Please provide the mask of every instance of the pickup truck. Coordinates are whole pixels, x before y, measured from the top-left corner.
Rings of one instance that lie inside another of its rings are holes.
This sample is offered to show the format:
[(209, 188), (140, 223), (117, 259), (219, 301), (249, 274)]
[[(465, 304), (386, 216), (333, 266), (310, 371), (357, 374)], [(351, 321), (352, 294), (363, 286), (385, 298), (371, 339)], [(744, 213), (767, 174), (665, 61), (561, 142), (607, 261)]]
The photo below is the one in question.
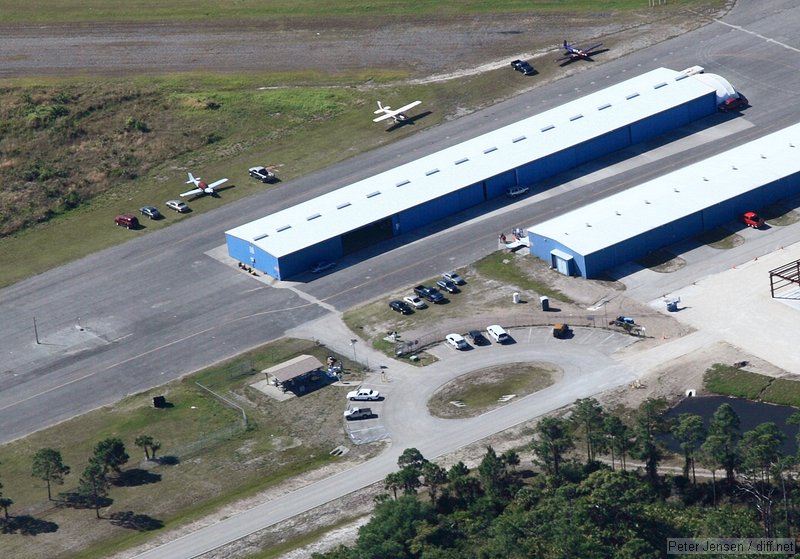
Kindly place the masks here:
[(444, 296), (435, 288), (429, 287), (423, 285), (419, 285), (414, 288), (414, 293), (419, 296), (433, 303), (439, 303), (444, 300)]
[(344, 411), (344, 416), (345, 420), (367, 419), (373, 417), (373, 413), (371, 408), (350, 408)]
[(511, 67), (515, 70), (524, 74), (525, 75), (531, 75), (535, 73), (534, 68), (526, 61), (516, 59), (511, 62)]

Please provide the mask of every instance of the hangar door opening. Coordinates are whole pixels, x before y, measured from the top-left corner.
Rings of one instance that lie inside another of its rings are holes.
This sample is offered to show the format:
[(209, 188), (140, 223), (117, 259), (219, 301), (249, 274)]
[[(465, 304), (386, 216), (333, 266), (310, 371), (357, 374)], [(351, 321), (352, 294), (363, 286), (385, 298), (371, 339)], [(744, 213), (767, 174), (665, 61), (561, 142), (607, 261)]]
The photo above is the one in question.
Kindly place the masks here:
[(370, 224), (349, 232), (342, 235), (342, 244), (343, 254), (349, 254), (379, 242), (390, 239), (393, 235), (392, 222), (391, 216), (387, 218)]
[(551, 266), (556, 269), (560, 273), (568, 276), (572, 275), (573, 265), (573, 256), (557, 249), (551, 250)]

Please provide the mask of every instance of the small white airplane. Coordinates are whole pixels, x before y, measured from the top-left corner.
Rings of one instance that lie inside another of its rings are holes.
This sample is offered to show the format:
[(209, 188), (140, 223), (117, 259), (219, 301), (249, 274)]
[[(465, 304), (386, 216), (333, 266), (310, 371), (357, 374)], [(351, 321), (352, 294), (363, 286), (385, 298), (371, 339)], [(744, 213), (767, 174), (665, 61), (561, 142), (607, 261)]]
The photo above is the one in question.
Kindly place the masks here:
[(191, 196), (203, 194), (214, 194), (216, 188), (228, 181), (228, 179), (224, 178), (216, 181), (211, 184), (207, 184), (201, 181), (199, 177), (194, 177), (190, 171), (188, 174), (189, 181), (188, 179), (185, 184), (194, 184), (197, 188), (180, 194), (181, 197)]
[(379, 122), (391, 118), (396, 123), (400, 123), (409, 119), (403, 112), (408, 110), (422, 103), (418, 100), (397, 109), (393, 109), (389, 106), (383, 106), (379, 100), (377, 103), (379, 108), (373, 113), (382, 115), (372, 120), (374, 122)]

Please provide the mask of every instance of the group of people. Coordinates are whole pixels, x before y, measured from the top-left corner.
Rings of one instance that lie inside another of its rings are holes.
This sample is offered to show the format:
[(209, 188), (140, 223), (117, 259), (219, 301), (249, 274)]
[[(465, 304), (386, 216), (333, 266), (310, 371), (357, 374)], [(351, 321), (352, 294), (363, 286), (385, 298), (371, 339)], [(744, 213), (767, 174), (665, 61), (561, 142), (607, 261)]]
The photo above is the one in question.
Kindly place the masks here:
[[(521, 228), (515, 228), (512, 230), (512, 234), (515, 240), (518, 241), (525, 237), (524, 232)], [(505, 234), (501, 233), (499, 236), (499, 241), (504, 244), (508, 242)]]
[(250, 274), (254, 275), (258, 275), (257, 274), (251, 267), (247, 266), (240, 262), (238, 262), (238, 266), (241, 270), (245, 271)]

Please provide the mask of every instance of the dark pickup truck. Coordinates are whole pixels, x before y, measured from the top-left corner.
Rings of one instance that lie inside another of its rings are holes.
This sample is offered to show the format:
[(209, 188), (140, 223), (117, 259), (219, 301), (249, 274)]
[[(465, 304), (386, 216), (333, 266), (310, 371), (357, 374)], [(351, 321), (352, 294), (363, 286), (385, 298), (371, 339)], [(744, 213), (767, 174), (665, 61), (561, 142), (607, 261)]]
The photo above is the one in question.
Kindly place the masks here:
[(437, 289), (423, 285), (419, 285), (414, 288), (414, 293), (420, 297), (425, 299), (433, 303), (439, 303), (443, 301), (444, 297)]
[(511, 67), (515, 70), (525, 75), (531, 75), (535, 73), (534, 69), (527, 61), (516, 59), (511, 62)]

